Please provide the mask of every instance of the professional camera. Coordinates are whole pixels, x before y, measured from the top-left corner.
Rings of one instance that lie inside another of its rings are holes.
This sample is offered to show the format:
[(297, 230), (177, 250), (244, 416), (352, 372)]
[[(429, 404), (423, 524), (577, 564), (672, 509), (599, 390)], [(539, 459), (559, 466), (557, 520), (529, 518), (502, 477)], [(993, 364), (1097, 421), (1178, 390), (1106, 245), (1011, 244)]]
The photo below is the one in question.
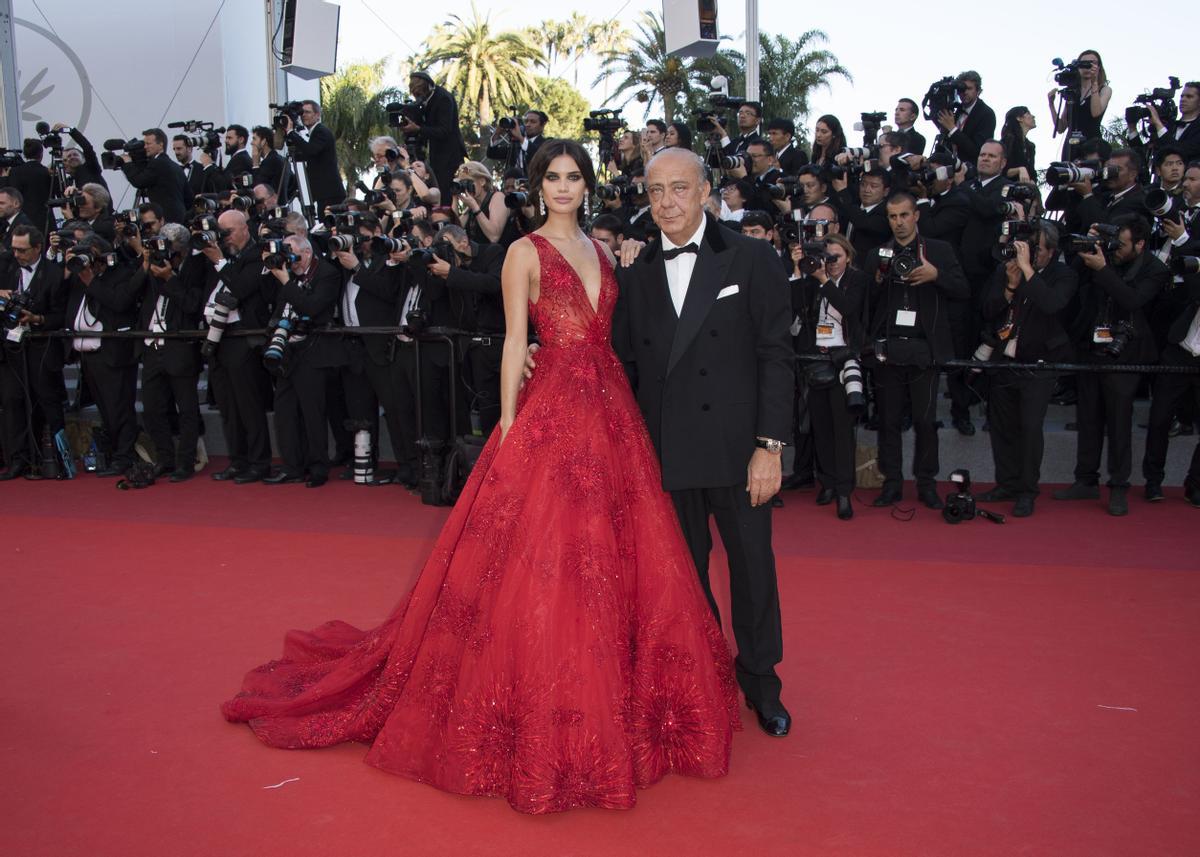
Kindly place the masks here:
[(864, 146), (870, 147), (874, 146), (878, 133), (883, 125), (887, 120), (887, 114), (883, 112), (860, 113), (861, 121), (854, 124), (854, 130), (863, 132)]
[(439, 259), (446, 262), (453, 268), (458, 267), (458, 255), (449, 241), (436, 241), (430, 248), (416, 248), (412, 250), (411, 258), (414, 263), (429, 267), (436, 263)]
[(879, 271), (883, 276), (893, 281), (904, 281), (921, 264), (916, 251), (916, 241), (904, 247), (900, 248), (881, 247), (878, 251)]
[(612, 178), (608, 185), (599, 185), (596, 189), (597, 196), (602, 200), (615, 200), (619, 198), (625, 201), (629, 201), (645, 193), (645, 185), (641, 182), (634, 183), (628, 176), (617, 176)]
[(739, 152), (732, 155), (722, 155), (719, 149), (714, 148), (710, 153), (707, 164), (710, 168), (723, 171), (728, 170), (732, 170), (740, 167), (749, 170), (750, 160), (748, 152)]
[(922, 101), (923, 115), (928, 121), (935, 121), (940, 112), (945, 111), (956, 112), (961, 105), (961, 86), (955, 77), (944, 77), (930, 86)]
[(1145, 192), (1145, 204), (1148, 211), (1157, 219), (1174, 223), (1181, 223), (1184, 212), (1184, 207), (1177, 198), (1161, 188), (1153, 188)]
[(1040, 196), (1035, 187), (1027, 184), (1012, 184), (1004, 186), (1001, 190), (1001, 197), (1008, 202), (1013, 202), (1022, 204), (1028, 212), (1030, 204), (1036, 201), (1040, 201)]
[(81, 251), (67, 258), (65, 265), (67, 272), (75, 274), (91, 267), (98, 257), (87, 251)]
[(227, 230), (221, 229), (217, 223), (217, 218), (210, 216), (202, 215), (193, 219), (190, 229), (191, 229), (190, 245), (192, 249), (199, 251), (209, 246), (218, 246), (221, 239), (227, 234)]
[(330, 252), (353, 252), (357, 246), (357, 242), (355, 236), (351, 234), (337, 234), (329, 237), (328, 244)]
[(1055, 67), (1054, 80), (1061, 87), (1077, 92), (1081, 87), (1081, 71), (1091, 69), (1095, 64), (1093, 60), (1087, 59), (1081, 59), (1065, 64), (1061, 58), (1056, 58), (1051, 62)]
[(155, 237), (147, 239), (145, 246), (150, 252), (150, 261), (152, 265), (161, 266), (169, 263), (173, 254), (172, 243), (168, 238)]
[(1107, 329), (1107, 334), (1102, 333), (1103, 328), (1098, 328), (1094, 336), (1093, 347), (1093, 353), (1099, 356), (1114, 359), (1118, 359), (1131, 341), (1136, 338), (1136, 330), (1129, 321), (1122, 320), (1111, 323)]
[(138, 209), (134, 208), (121, 211), (114, 215), (114, 228), (117, 238), (131, 239), (142, 234), (142, 226)]
[(1120, 248), (1120, 227), (1109, 224), (1096, 224), (1092, 227), (1098, 235), (1088, 235), (1074, 234), (1068, 235), (1063, 246), (1064, 252), (1070, 253), (1089, 252), (1094, 248), (1100, 248), (1105, 254), (1114, 252)]
[(1028, 242), (1032, 247), (1036, 242), (1039, 230), (1036, 223), (1025, 220), (1008, 220), (1001, 225), (1000, 242), (994, 254), (997, 259), (1004, 261), (1015, 259), (1017, 254), (1014, 242), (1021, 241)]
[(711, 107), (715, 110), (720, 110), (731, 109), (735, 111), (746, 103), (746, 99), (742, 97), (731, 96), (723, 92), (715, 92), (711, 94), (709, 99)]
[(24, 311), (32, 313), (32, 298), (29, 292), (20, 292), (14, 291), (6, 298), (0, 295), (0, 323), (5, 329), (15, 329), (19, 324), (21, 312)]
[(303, 107), (302, 103), (297, 101), (291, 101), (283, 104), (268, 104), (268, 108), (277, 111), (272, 121), (273, 127), (281, 132), (286, 132), (290, 123), (293, 128), (301, 127), (301, 115)]
[(800, 242), (803, 256), (799, 263), (799, 269), (802, 275), (811, 275), (824, 266), (832, 257), (827, 251), (824, 240), (829, 230), (829, 220), (819, 220), (805, 219), (798, 221), (794, 221), (796, 238), (794, 243)]
[(1169, 76), (1169, 87), (1153, 89), (1150, 93), (1144, 93), (1134, 98), (1134, 105), (1126, 109), (1125, 114), (1126, 122), (1130, 125), (1135, 125), (1141, 121), (1150, 119), (1150, 107), (1153, 106), (1164, 124), (1169, 124), (1177, 118), (1178, 113), (1175, 98), (1180, 86), (1179, 77)]
[(228, 289), (222, 288), (216, 294), (214, 300), (214, 313), (207, 334), (206, 338), (201, 347), (202, 356), (210, 359), (215, 353), (228, 325), (228, 319), (231, 312), (237, 308), (238, 300)]
[(625, 124), (621, 115), (621, 109), (603, 109), (590, 111), (588, 116), (583, 121), (584, 132), (596, 132), (599, 136), (599, 156), (601, 164), (606, 164), (611, 160), (615, 146), (615, 135), (621, 131)]
[(446, 192), (451, 195), (463, 194), (472, 195), (476, 192), (476, 185), (474, 181), (469, 179), (451, 181)]
[(1052, 162), (1046, 172), (1046, 183), (1054, 188), (1086, 181), (1097, 182), (1106, 180), (1112, 177), (1113, 172), (1098, 160), (1089, 160), (1078, 163), (1062, 162)]
[(214, 123), (195, 120), (184, 120), (168, 123), (167, 129), (182, 129), (188, 146), (206, 151), (212, 155), (221, 149), (223, 141), (222, 135), (227, 131), (225, 127), (214, 127)]
[(411, 246), (407, 240), (399, 237), (381, 236), (376, 236), (370, 239), (371, 250), (376, 253), (389, 254), (403, 251)]
[(269, 325), (273, 332), (264, 350), (262, 359), (264, 366), (269, 373), (277, 377), (284, 377), (289, 369), (288, 361), (289, 347), (293, 342), (305, 335), (309, 317), (298, 314), (289, 302), (283, 306)]
[(129, 155), (133, 163), (144, 163), (148, 159), (144, 141), (139, 139), (122, 140), (118, 138), (106, 140), (103, 145), (105, 151), (101, 153), (102, 166), (106, 169), (113, 170), (121, 169), (122, 162), (119, 158), (117, 153), (122, 152)]
[[(300, 259), (282, 239), (272, 239), (265, 242), (265, 253), (263, 261), (265, 266), (272, 270), (280, 270)], [(335, 236), (335, 238), (342, 238), (347, 236)]]
[(971, 493), (970, 472), (965, 469), (957, 469), (950, 474), (950, 481), (955, 487), (955, 491), (947, 495), (942, 512), (943, 519), (951, 525), (974, 519), (977, 515), (997, 523), (1004, 523), (1005, 517), (987, 510), (977, 508), (975, 499)]
[(912, 180), (927, 187), (931, 186), (936, 182), (953, 180), (958, 168), (957, 166), (939, 165), (935, 166), (927, 163), (919, 169), (909, 171)]
[(54, 234), (58, 239), (58, 248), (59, 252), (64, 252), (77, 243), (74, 229), (67, 228), (55, 230)]
[(727, 127), (727, 117), (723, 114), (714, 110), (701, 108), (692, 111), (692, 115), (696, 118), (696, 127), (698, 132), (708, 134), (716, 132), (718, 123), (723, 127)]
[(386, 105), (385, 109), (388, 115), (388, 123), (390, 127), (400, 128), (405, 118), (420, 126), (425, 120), (423, 104), (410, 100), (402, 102), (393, 102)]
[(1177, 256), (1170, 259), (1169, 266), (1171, 270), (1174, 274), (1184, 275), (1200, 273), (1200, 257), (1192, 256)]
[(22, 164), (24, 161), (22, 152), (18, 150), (11, 150), (4, 147), (0, 147), (0, 169), (9, 168)]
[(38, 121), (35, 126), (35, 130), (43, 145), (51, 154), (53, 158), (61, 158), (63, 151), (62, 134), (69, 133), (71, 129), (65, 128), (55, 131), (51, 130), (49, 123), (44, 121)]
[(370, 207), (376, 206), (381, 204), (386, 200), (390, 200), (394, 202), (395, 194), (390, 188), (383, 188), (379, 190), (373, 190), (368, 188), (361, 180), (356, 183), (356, 189), (362, 193), (362, 199), (365, 204)]
[(529, 204), (529, 196), (527, 188), (523, 188), (505, 194), (504, 198), (505, 204), (508, 209), (517, 210), (524, 208)]
[(349, 209), (346, 205), (327, 206), (326, 213), (322, 218), (322, 223), (328, 230), (337, 229), (344, 232), (356, 230), (360, 222), (364, 216), (364, 212)]

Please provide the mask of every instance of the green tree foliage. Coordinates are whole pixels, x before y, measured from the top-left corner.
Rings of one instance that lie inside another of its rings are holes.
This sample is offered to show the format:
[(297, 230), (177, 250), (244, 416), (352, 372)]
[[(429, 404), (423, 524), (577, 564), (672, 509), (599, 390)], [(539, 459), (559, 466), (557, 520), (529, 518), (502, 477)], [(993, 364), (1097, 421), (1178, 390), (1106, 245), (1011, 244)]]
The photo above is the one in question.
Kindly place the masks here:
[(346, 66), (333, 75), (322, 78), (320, 82), (322, 121), (332, 131), (335, 138), (338, 163), (343, 179), (351, 183), (372, 162), (368, 143), (372, 137), (389, 133), (385, 105), (401, 96), (397, 90), (381, 86), (387, 59), (372, 64), (357, 64)]

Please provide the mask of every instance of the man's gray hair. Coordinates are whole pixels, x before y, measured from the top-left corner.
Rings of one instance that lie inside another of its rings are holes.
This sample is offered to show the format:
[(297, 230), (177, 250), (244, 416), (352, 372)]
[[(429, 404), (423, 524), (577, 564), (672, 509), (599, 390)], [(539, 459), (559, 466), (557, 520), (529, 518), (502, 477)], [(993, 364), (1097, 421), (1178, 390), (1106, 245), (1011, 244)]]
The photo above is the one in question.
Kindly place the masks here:
[(373, 150), (377, 145), (384, 144), (388, 147), (399, 150), (400, 146), (399, 143), (391, 136), (382, 135), (371, 138), (368, 144), (369, 149)]
[(111, 206), (111, 196), (108, 190), (102, 185), (98, 183), (85, 183), (80, 190), (90, 196), (97, 207), (106, 210)]
[(312, 245), (306, 237), (299, 235), (289, 235), (285, 240), (298, 254), (306, 251), (312, 252)]
[(291, 231), (291, 234), (302, 236), (308, 236), (308, 224), (303, 214), (299, 212), (293, 211), (287, 214), (285, 218), (285, 228)]
[(448, 223), (441, 227), (436, 237), (437, 240), (441, 240), (451, 238), (459, 240), (466, 240), (468, 237), (466, 230), (462, 227), (457, 225)]
[(676, 147), (670, 147), (662, 150), (653, 156), (646, 165), (647, 176), (654, 162), (662, 158), (685, 158), (696, 170), (698, 180), (702, 185), (708, 178), (704, 160), (697, 154), (689, 150)]
[(170, 241), (172, 252), (177, 253), (185, 252), (189, 248), (190, 232), (185, 226), (175, 223), (164, 223), (159, 231), (159, 236)]

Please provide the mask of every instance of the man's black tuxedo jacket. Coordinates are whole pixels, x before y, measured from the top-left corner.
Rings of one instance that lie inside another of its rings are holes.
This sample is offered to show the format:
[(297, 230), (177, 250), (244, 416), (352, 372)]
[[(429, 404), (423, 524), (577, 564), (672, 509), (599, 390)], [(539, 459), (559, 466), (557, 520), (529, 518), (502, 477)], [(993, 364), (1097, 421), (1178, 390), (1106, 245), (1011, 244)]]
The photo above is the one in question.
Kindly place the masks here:
[(833, 195), (832, 200), (838, 213), (842, 233), (846, 235), (848, 226), (854, 226), (849, 232), (849, 239), (859, 259), (863, 259), (871, 250), (880, 246), (892, 236), (888, 223), (885, 203), (881, 202), (872, 208), (870, 212), (865, 211), (859, 201), (857, 192), (848, 188)]
[(294, 129), (287, 137), (287, 142), (296, 159), (303, 160), (310, 191), (314, 200), (344, 199), (346, 192), (338, 169), (335, 140), (332, 131), (322, 123), (318, 122), (310, 129), (309, 140), (304, 140)]
[(122, 169), (129, 183), (139, 190), (145, 192), (150, 202), (158, 204), (162, 208), (165, 222), (184, 223), (185, 212), (191, 199), (185, 199), (187, 192), (187, 180), (182, 169), (177, 163), (163, 152), (141, 164), (133, 162), (125, 163)]
[[(1158, 359), (1158, 347), (1146, 312), (1154, 300), (1171, 283), (1171, 274), (1165, 264), (1147, 251), (1132, 262), (1121, 266), (1107, 264), (1096, 272), (1086, 268), (1081, 261), (1076, 264), (1080, 279), (1080, 313), (1070, 333), (1078, 348), (1077, 357), (1082, 360), (1095, 359), (1093, 339), (1095, 327), (1103, 320), (1113, 323), (1123, 321), (1132, 325), (1135, 333), (1115, 363), (1151, 363)], [(1103, 318), (1107, 307), (1109, 317)]]
[(613, 347), (628, 371), (651, 438), (662, 462), (663, 486), (667, 491), (744, 485), (756, 437), (787, 438), (791, 434), (794, 384), (794, 353), (789, 332), (791, 313), (789, 285), (770, 243), (726, 231), (709, 218), (681, 314), (677, 317), (670, 295), (660, 243), (649, 244), (630, 268), (618, 268), (619, 295), (613, 317)]
[(961, 256), (963, 269), (975, 288), (981, 290), (996, 266), (993, 250), (997, 245), (1002, 225), (1007, 218), (1003, 188), (1012, 183), (1006, 178), (998, 175), (985, 186), (978, 179), (968, 183), (963, 191), (970, 213), (961, 237)]
[[(44, 322), (33, 329), (37, 330), (59, 330), (63, 328), (66, 315), (67, 290), (62, 267), (48, 259), (42, 257), (34, 273), (28, 290), (32, 305), (31, 312), (44, 317)], [(62, 368), (64, 356), (60, 341), (40, 339), (27, 339), (28, 347), (39, 349), (38, 354), (44, 354), (45, 368), (53, 372)], [(4, 276), (0, 281), (0, 290), (16, 290), (19, 285), (20, 268), (15, 263), (8, 266)], [(4, 362), (6, 349), (0, 344), (0, 362)]]
[[(939, 275), (935, 282), (912, 287), (917, 299), (917, 320), (923, 335), (929, 344), (933, 359), (939, 362), (953, 358), (954, 354), (947, 304), (948, 300), (965, 300), (970, 296), (970, 290), (953, 248), (944, 242), (921, 237), (926, 259), (938, 269)], [(869, 335), (872, 340), (886, 337), (898, 302), (889, 298), (889, 292), (901, 288), (884, 280), (876, 284), (875, 276), (879, 266), (879, 249), (869, 254), (862, 268), (872, 283), (869, 301), (871, 316)], [(894, 241), (889, 241), (883, 246), (894, 247)]]
[(436, 86), (424, 107), (424, 121), (420, 126), (420, 137), (428, 143), (428, 164), (436, 179), (439, 187), (443, 189), (443, 198), (449, 200), (445, 189), (453, 178), (454, 173), (465, 159), (467, 151), (459, 126), (459, 111), (453, 95), (442, 87)]
[(21, 226), (35, 226), (39, 229), (44, 228), (36, 224), (22, 211), (19, 210), (5, 226), (4, 221), (0, 221), (0, 229), (3, 229), (3, 233), (0, 237), (0, 241), (6, 249), (11, 248), (12, 235), (14, 227)]
[[(156, 314), (159, 295), (165, 296), (164, 311), (161, 319), (168, 331), (198, 330), (206, 297), (204, 271), (196, 271), (207, 262), (203, 256), (189, 256), (180, 270), (163, 282), (141, 266), (133, 276), (141, 294), (141, 303), (138, 325), (139, 330), (150, 330)], [(198, 374), (201, 368), (199, 349), (201, 343), (196, 339), (188, 340), (167, 338), (161, 347), (164, 368), (169, 375), (178, 377)], [(145, 346), (145, 339), (137, 339), (135, 349), (140, 357), (150, 346)]]
[(189, 202), (197, 195), (208, 191), (209, 187), (205, 166), (194, 160), (180, 167), (184, 174), (186, 182), (185, 188)]
[[(1042, 360), (1054, 361), (1070, 359), (1072, 352), (1069, 336), (1057, 317), (1074, 297), (1078, 286), (1078, 276), (1074, 270), (1062, 262), (1052, 261), (1044, 270), (1036, 271), (1032, 279), (1021, 281), (1013, 298), (1017, 339), (1016, 360), (1023, 362)], [(981, 300), (980, 309), (982, 318), (996, 330), (1006, 320), (1010, 304), (1005, 298), (1007, 278), (1005, 265), (998, 265)], [(993, 354), (993, 360), (1000, 355)]]
[(897, 132), (905, 136), (905, 140), (903, 148), (905, 153), (910, 153), (920, 155), (924, 155), (926, 143), (926, 138), (913, 127), (906, 131)]
[(971, 207), (965, 192), (959, 188), (953, 187), (945, 193), (935, 196), (926, 204), (920, 205), (919, 231), (923, 236), (949, 243), (959, 255), (961, 263), (962, 259), (961, 243), (964, 231), (971, 214)]
[(748, 134), (740, 135), (731, 139), (729, 144), (722, 148), (723, 155), (733, 155), (747, 150), (749, 145), (754, 142), (759, 142), (763, 139), (757, 131), (752, 131)]
[[(133, 269), (117, 266), (96, 277), (86, 287), (77, 275), (70, 276), (67, 281), (68, 294), (66, 307), (65, 324), (67, 328), (73, 330), (82, 303), (86, 300), (89, 312), (100, 322), (106, 332), (135, 329), (138, 317), (139, 284), (133, 278)], [(102, 340), (98, 353), (108, 366), (119, 367), (133, 365), (136, 361), (134, 338), (111, 338)], [(72, 349), (70, 338), (65, 340), (67, 352)]]
[(1139, 184), (1134, 186), (1120, 199), (1115, 199), (1112, 194), (1095, 194), (1080, 201), (1074, 208), (1069, 222), (1081, 232), (1086, 232), (1092, 224), (1101, 223), (1110, 224), (1124, 215), (1135, 214), (1148, 219), (1145, 203), (1145, 192), (1143, 187)]
[[(352, 275), (359, 289), (355, 303), (359, 324), (365, 327), (385, 327), (403, 325), (403, 320), (399, 316), (408, 281), (407, 265), (388, 266), (386, 254), (375, 254)], [(386, 365), (390, 360), (392, 335), (363, 335), (362, 340), (368, 356), (375, 365)], [(347, 270), (342, 276), (348, 282), (352, 274)]]
[(501, 285), (501, 275), (507, 248), (494, 244), (474, 244), (473, 256), (469, 265), (452, 268), (445, 282), (447, 288), (467, 293), (472, 311), (469, 329), (476, 332), (498, 334), (505, 330), (504, 312)]
[(798, 174), (800, 168), (808, 164), (809, 160), (807, 153), (797, 145), (793, 143), (777, 154), (781, 169), (785, 175), (794, 176)]
[(6, 180), (0, 180), (20, 192), (23, 197), (22, 211), (28, 216), (39, 229), (45, 230), (47, 215), (46, 204), (49, 197), (51, 183), (49, 170), (40, 162), (26, 161), (12, 167)]
[(996, 114), (982, 99), (978, 99), (968, 115), (967, 119), (963, 126), (947, 136), (960, 160), (975, 163), (982, 145), (987, 141), (994, 138), (996, 125)]
[[(307, 283), (299, 276), (292, 274), (287, 282), (279, 285), (276, 303), (280, 307), (287, 302), (298, 314), (309, 317), (309, 330), (327, 329), (333, 324), (335, 311), (342, 292), (343, 280), (340, 267), (324, 259), (314, 258), (312, 264), (317, 266), (317, 270)], [(308, 336), (302, 341), (293, 345), (298, 355), (303, 354), (311, 366), (318, 368), (329, 368), (345, 365), (347, 361), (344, 344), (340, 336), (325, 333)], [(267, 275), (277, 282), (275, 275)]]
[[(281, 184), (286, 166), (283, 157), (276, 150), (271, 150), (260, 161), (259, 165), (254, 171), (254, 184), (269, 184), (277, 193), (281, 191)], [(295, 191), (294, 183), (289, 179), (287, 193), (289, 200)]]

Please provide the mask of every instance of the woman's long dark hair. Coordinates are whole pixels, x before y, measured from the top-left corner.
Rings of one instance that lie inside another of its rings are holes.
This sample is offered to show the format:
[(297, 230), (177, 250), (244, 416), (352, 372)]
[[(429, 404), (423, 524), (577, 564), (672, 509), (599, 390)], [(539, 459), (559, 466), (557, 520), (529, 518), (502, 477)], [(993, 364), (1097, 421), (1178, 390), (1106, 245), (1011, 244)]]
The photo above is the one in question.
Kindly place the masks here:
[(836, 116), (828, 114), (818, 118), (817, 122), (825, 124), (832, 133), (832, 139), (828, 151), (818, 144), (814, 143), (811, 161), (815, 164), (819, 162), (824, 165), (831, 160), (833, 156), (842, 151), (847, 145), (845, 133), (840, 122)]
[(668, 129), (675, 128), (679, 142), (677, 147), (691, 150), (693, 143), (693, 137), (691, 129), (684, 122), (673, 122), (668, 125)]
[(1026, 106), (1020, 105), (1014, 107), (1007, 111), (1001, 133), (1000, 139), (1007, 151), (1011, 146), (1024, 142), (1025, 133), (1020, 124), (1020, 117), (1030, 112)]
[[(545, 219), (540, 213), (542, 196), (541, 187), (550, 164), (556, 158), (563, 155), (571, 157), (583, 176), (587, 191), (585, 200), (595, 192), (596, 184), (595, 170), (591, 158), (581, 144), (573, 140), (561, 139), (549, 139), (542, 144), (528, 165), (528, 203), (535, 208), (534, 220), (539, 226)], [(585, 206), (581, 205), (578, 211), (579, 220), (583, 224)]]

